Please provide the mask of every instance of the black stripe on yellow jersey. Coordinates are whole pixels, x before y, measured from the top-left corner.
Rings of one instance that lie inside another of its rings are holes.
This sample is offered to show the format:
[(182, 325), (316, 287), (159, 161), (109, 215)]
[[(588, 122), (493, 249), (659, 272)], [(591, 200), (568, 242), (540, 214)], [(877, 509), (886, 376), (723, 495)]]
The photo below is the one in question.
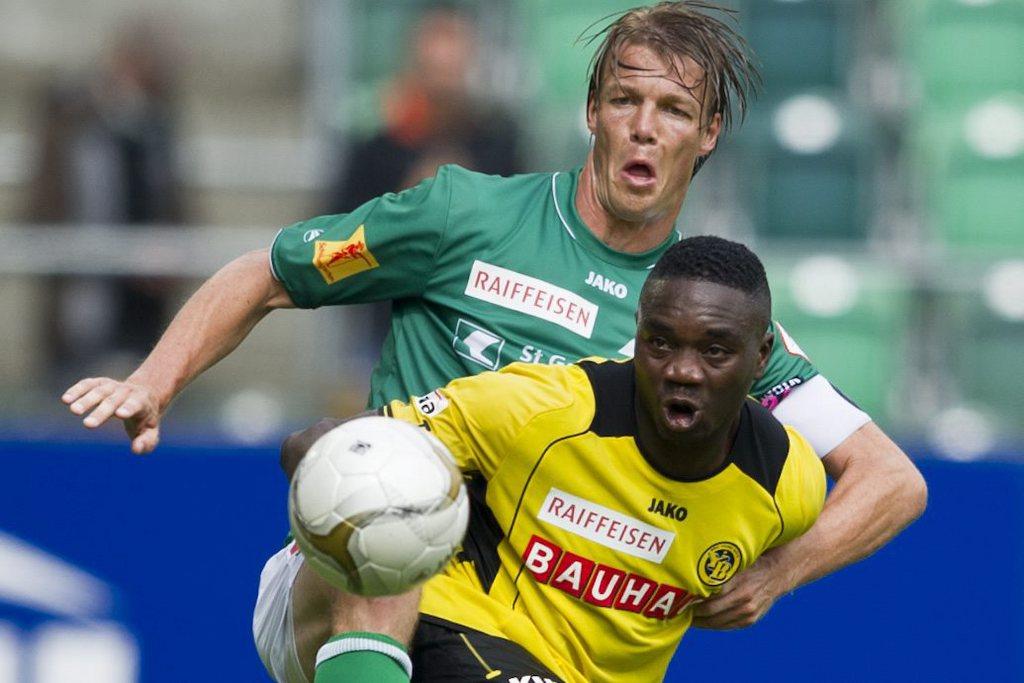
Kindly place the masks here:
[(652, 466), (636, 444), (633, 363), (589, 360), (570, 366), (511, 365), (500, 371), (459, 379), (425, 397), (388, 404), (388, 414), (423, 425), (448, 446), (462, 470), (470, 476), (474, 515), (461, 556), (424, 587), (423, 614), (516, 642), (565, 681), (660, 681), (678, 642), (692, 620), (692, 605), (720, 590), (722, 585), (766, 550), (798, 535), (811, 526), (824, 501), (824, 474), (820, 461), (800, 434), (780, 424), (753, 400), (745, 403), (732, 449), (720, 471), (697, 481), (675, 481)]
[[(770, 494), (774, 492), (789, 450), (789, 438), (784, 427), (757, 401), (749, 399), (744, 406), (738, 431), (729, 457), (721, 469), (733, 463), (744, 471)], [(616, 363), (585, 360), (579, 363), (589, 379), (595, 399), (594, 417), (589, 429), (600, 436), (634, 438), (637, 434), (635, 399), (635, 376), (632, 362)], [(653, 460), (648, 460), (654, 467)]]

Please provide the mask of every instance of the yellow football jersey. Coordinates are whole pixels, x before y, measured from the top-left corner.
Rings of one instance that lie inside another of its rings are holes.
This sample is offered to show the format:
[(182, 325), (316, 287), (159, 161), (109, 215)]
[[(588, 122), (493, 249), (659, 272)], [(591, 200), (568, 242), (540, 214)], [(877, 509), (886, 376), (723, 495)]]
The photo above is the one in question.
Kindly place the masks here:
[(799, 433), (781, 425), (753, 399), (743, 406), (738, 432), (727, 461), (717, 473), (697, 481), (677, 481), (656, 470), (643, 456), (636, 439), (633, 363), (590, 359), (568, 367), (516, 363), (498, 371), (456, 380), (443, 388), (405, 404), (395, 400), (384, 409), (387, 414), (423, 425), (449, 447), (468, 480), (472, 503), (470, 527), (458, 558), (425, 585), (421, 611), (425, 617), (465, 626), (516, 642), (568, 682), (660, 681), (679, 642), (692, 621), (692, 605), (720, 591), (723, 584), (767, 550), (808, 530), (823, 506), (826, 479), (819, 459)]

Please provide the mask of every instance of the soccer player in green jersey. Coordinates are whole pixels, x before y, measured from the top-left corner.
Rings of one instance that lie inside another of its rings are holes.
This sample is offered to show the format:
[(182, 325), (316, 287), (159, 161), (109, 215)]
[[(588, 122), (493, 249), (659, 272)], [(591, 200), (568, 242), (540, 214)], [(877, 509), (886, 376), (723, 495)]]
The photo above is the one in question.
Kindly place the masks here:
[[(674, 228), (694, 172), (713, 151), (734, 110), (743, 111), (754, 74), (744, 42), (703, 2), (669, 2), (624, 13), (605, 32), (591, 72), (586, 119), (595, 143), (580, 169), (496, 179), (449, 166), (408, 192), (380, 197), (345, 215), (321, 217), (283, 229), (270, 248), (241, 256), (209, 279), (184, 306), (148, 358), (128, 379), (89, 378), (71, 387), (62, 398), (90, 429), (113, 417), (124, 420), (134, 453), (147, 453), (157, 446), (160, 420), (174, 397), (193, 379), (231, 351), (266, 313), (278, 308), (332, 305), (387, 299), (394, 301), (391, 331), (372, 379), (370, 406), (430, 391), (457, 376), (499, 368), (515, 360), (559, 364), (592, 354), (615, 358), (631, 356), (637, 298), (648, 269), (678, 237)], [(926, 485), (909, 459), (869, 419), (820, 376), (781, 327), (774, 323), (775, 342), (766, 372), (753, 389), (781, 421), (795, 426), (806, 436), (836, 483), (816, 524), (794, 543), (767, 552), (756, 564), (731, 580), (723, 594), (698, 606), (696, 626), (732, 629), (754, 623), (782, 594), (873, 552), (923, 511)], [(341, 602), (332, 606), (331, 624), (315, 626), (327, 636), (345, 630), (376, 630), (406, 642), (416, 614), (403, 625), (390, 622), (392, 603)]]

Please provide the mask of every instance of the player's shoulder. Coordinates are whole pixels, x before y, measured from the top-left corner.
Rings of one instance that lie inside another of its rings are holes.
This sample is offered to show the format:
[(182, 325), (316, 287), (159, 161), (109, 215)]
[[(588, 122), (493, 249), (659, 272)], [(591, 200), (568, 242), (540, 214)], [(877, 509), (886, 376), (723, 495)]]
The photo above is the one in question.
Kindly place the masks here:
[(437, 177), (451, 184), (453, 197), (464, 207), (468, 205), (476, 205), (489, 210), (494, 210), (496, 204), (507, 204), (533, 197), (536, 193), (545, 192), (550, 188), (552, 173), (531, 173), (508, 176), (494, 175), (471, 170), (455, 164), (449, 164), (439, 168)]
[(486, 173), (469, 169), (454, 163), (440, 166), (438, 170), (438, 175), (445, 175), (453, 180), (468, 183), (477, 183), (483, 186), (501, 186), (519, 184), (550, 184), (553, 173), (545, 172), (525, 173), (506, 176)]
[(619, 397), (623, 396), (620, 380), (624, 377), (632, 378), (632, 362), (613, 361), (598, 357), (589, 357), (575, 363), (550, 365), (524, 362), (513, 362), (495, 373), (482, 373), (491, 375), (507, 389), (515, 384), (540, 402), (550, 407), (574, 405), (578, 406), (582, 402), (591, 406), (598, 401), (599, 394), (610, 397), (617, 392)]
[(549, 396), (557, 403), (561, 399), (569, 399), (590, 388), (587, 374), (579, 364), (549, 365), (525, 362), (514, 362), (493, 373), (483, 373), (477, 377), (492, 375), (494, 383), (507, 386), (517, 385), (527, 388), (533, 394)]
[(782, 425), (770, 412), (758, 402), (752, 399), (747, 399), (743, 406), (739, 425), (732, 450), (732, 462), (773, 497), (788, 461), (799, 456), (802, 449), (807, 448), (806, 443), (795, 431)]
[(576, 365), (545, 365), (522, 362), (514, 362), (497, 371), (490, 371), (453, 380), (442, 391), (445, 398), (471, 412), (475, 421), (499, 422), (508, 426), (533, 423), (543, 416), (548, 416), (560, 423), (571, 415), (573, 424), (583, 415), (591, 413), (593, 401), (586, 375)]

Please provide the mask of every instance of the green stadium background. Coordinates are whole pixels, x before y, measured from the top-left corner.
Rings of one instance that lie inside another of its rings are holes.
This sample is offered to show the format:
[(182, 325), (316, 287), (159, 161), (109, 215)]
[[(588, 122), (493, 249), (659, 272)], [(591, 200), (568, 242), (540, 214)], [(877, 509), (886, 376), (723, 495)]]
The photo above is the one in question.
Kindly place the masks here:
[[(678, 227), (686, 234), (714, 233), (748, 242), (767, 262), (777, 316), (819, 368), (947, 486), (922, 521), (955, 519), (954, 504), (982, 525), (993, 516), (1022, 518), (1021, 485), (1009, 486), (1005, 506), (992, 506), (985, 484), (975, 483), (957, 500), (956, 478), (1020, 482), (1024, 459), (1024, 0), (730, 0), (762, 65), (765, 88), (743, 125), (729, 134), (693, 186)], [(264, 247), (279, 227), (322, 211), (324, 189), (345, 154), (333, 144), (380, 127), (379, 102), (384, 81), (401, 65), (410, 27), (427, 1), (327, 0), (298, 4), (272, 0), (221, 8), (190, 0), (173, 9), (164, 3), (106, 0), (90, 7), (8, 0), (0, 45), (0, 308), (4, 357), (0, 365), (0, 425), (5, 463), (46, 452), (45, 444), (84, 444), (129, 459), (116, 428), (85, 434), (57, 403), (58, 386), (77, 372), (125, 374), (138, 359), (114, 350), (73, 367), (45, 352), (54, 281), (109, 282), (111, 277), (165, 276), (176, 305), (217, 267), (245, 249)], [(178, 68), (179, 158), (188, 218), (183, 225), (134, 226), (29, 220), (26, 212), (39, 164), (39, 93), (44, 83), (85, 79), (107, 50), (114, 31), (137, 12), (164, 32)], [(193, 447), (214, 458), (246, 447), (267, 453), (282, 435), (322, 415), (356, 410), (363, 398), (372, 354), (361, 348), (355, 332), (371, 311), (323, 311), (272, 315), (240, 349), (193, 385), (172, 409), (163, 437), (171, 449)], [(528, 170), (555, 170), (578, 163), (589, 142), (583, 123), (589, 33), (632, 3), (607, 0), (495, 0), (457, 3), (477, 20), (481, 38), (473, 88), (517, 114)], [(999, 547), (973, 547), (967, 537), (946, 542), (997, 567), (1013, 630), (1005, 679), (1024, 676), (1024, 608), (1021, 575), (1024, 539), (1011, 533)], [(23, 530), (39, 528), (15, 516), (0, 520), (0, 529), (32, 544)], [(934, 569), (922, 540), (894, 551)], [(28, 487), (40, 502), (53, 494), (34, 468)], [(49, 550), (60, 556), (61, 543), (45, 534)], [(771, 622), (749, 636), (770, 638)], [(914, 614), (901, 614), (908, 628), (917, 628)], [(23, 671), (17, 681), (43, 681)], [(986, 581), (980, 573), (956, 582)], [(27, 487), (9, 479), (1, 487)]]

